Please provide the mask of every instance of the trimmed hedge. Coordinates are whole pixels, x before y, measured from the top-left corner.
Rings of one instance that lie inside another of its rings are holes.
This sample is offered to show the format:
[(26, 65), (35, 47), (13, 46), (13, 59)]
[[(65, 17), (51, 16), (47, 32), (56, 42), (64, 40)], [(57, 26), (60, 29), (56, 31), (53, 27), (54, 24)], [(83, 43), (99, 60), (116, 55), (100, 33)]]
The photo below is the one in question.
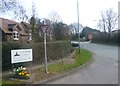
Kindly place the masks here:
[(120, 38), (120, 35), (119, 37), (120, 33), (120, 32), (118, 33), (110, 33), (112, 34), (108, 33), (102, 33), (99, 35), (94, 35), (92, 41), (94, 43), (98, 43), (109, 44), (113, 44), (117, 45), (120, 44), (120, 40), (119, 42)]
[[(14, 49), (28, 49), (32, 48), (33, 50), (33, 61), (31, 62), (22, 63), (18, 63), (15, 65), (13, 66), (18, 66), (20, 65), (25, 66), (23, 65), (27, 66), (32, 63), (32, 65), (34, 65), (43, 64), (44, 62), (44, 43), (33, 43), (29, 44), (13, 43), (2, 43), (2, 68), (3, 70), (7, 70), (12, 68), (11, 59), (11, 50)], [(61, 41), (63, 42), (51, 42), (47, 43), (47, 52), (48, 62), (51, 61), (57, 60), (62, 58), (70, 54), (70, 51), (72, 47), (70, 43), (71, 42), (65, 41)]]

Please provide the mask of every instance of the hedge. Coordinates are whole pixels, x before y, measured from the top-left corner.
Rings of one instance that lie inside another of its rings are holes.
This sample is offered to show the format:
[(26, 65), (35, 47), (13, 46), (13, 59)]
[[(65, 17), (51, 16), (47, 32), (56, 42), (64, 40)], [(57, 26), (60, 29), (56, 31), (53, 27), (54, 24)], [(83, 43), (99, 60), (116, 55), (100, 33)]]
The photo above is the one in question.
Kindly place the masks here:
[[(28, 49), (32, 48), (33, 52), (33, 61), (31, 62), (22, 63), (18, 63), (15, 65), (13, 66), (18, 66), (20, 65), (25, 66), (23, 65), (28, 66), (30, 64), (35, 65), (39, 65), (44, 63), (44, 44), (42, 43), (33, 43), (29, 44), (15, 43), (4, 43), (6, 42), (2, 43), (2, 68), (3, 70), (7, 70), (12, 68), (11, 59), (11, 50), (14, 49)], [(72, 47), (70, 43), (71, 42), (65, 41), (61, 41), (63, 42), (51, 42), (47, 43), (47, 54), (48, 62), (50, 61), (54, 61), (62, 58), (65, 57), (70, 54), (70, 51)]]
[(93, 35), (92, 43), (93, 42), (94, 43), (98, 43), (109, 44), (113, 44), (117, 45), (120, 44), (120, 40), (119, 42), (120, 38), (120, 35), (119, 37), (120, 33), (110, 33), (112, 34), (106, 33), (102, 33), (99, 35)]

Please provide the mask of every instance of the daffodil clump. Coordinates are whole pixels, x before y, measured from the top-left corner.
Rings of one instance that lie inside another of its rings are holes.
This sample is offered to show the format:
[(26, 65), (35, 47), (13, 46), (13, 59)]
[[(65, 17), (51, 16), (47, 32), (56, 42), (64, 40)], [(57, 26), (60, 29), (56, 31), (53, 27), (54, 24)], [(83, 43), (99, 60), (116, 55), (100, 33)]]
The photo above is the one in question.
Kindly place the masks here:
[(16, 68), (13, 69), (13, 77), (18, 78), (20, 78), (23, 79), (21, 78), (25, 79), (29, 79), (30, 78), (30, 74), (27, 70), (26, 67), (21, 67), (23, 66)]

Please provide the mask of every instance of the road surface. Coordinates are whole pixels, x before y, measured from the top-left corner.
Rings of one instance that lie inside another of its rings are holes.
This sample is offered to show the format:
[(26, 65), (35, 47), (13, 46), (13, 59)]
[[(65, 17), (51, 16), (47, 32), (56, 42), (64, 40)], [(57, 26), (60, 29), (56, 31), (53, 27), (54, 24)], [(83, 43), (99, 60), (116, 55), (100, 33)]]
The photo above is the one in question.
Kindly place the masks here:
[(118, 47), (116, 46), (111, 46), (95, 44), (90, 43), (86, 42), (82, 42), (84, 43), (81, 43), (81, 47), (89, 50), (95, 53), (94, 58), (93, 56), (94, 60), (94, 61), (88, 65), (83, 68), (81, 68), (73, 73), (69, 75), (63, 77), (53, 81), (48, 82), (45, 84), (118, 84)]

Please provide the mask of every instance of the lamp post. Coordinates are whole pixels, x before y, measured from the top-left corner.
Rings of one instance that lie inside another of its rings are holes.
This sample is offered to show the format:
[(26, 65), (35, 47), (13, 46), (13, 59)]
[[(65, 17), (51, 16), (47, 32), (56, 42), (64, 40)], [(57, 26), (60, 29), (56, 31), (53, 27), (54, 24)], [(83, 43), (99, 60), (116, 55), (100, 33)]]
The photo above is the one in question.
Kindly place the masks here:
[[(79, 29), (79, 4), (78, 0), (77, 1), (77, 13), (78, 25), (78, 31)], [(79, 33), (79, 54), (80, 52), (80, 31)]]
[(45, 58), (45, 73), (49, 73), (48, 70), (47, 57), (46, 42), (46, 32), (47, 26), (45, 20), (43, 20), (42, 23), (41, 27), (42, 31), (44, 34), (44, 46)]

